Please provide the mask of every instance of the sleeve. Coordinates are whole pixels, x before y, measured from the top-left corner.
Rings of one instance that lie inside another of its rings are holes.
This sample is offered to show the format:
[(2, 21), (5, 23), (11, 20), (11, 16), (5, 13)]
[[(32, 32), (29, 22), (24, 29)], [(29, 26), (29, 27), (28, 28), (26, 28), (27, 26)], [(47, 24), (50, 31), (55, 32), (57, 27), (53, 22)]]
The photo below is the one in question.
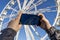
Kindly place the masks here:
[(0, 40), (14, 40), (14, 36), (16, 35), (16, 31), (14, 31), (14, 30), (10, 28), (5, 28), (7, 29), (2, 30), (2, 34), (0, 34)]
[(55, 29), (57, 28), (52, 27), (48, 30), (45, 31), (47, 32), (49, 37), (50, 37), (51, 40), (60, 40), (60, 30)]

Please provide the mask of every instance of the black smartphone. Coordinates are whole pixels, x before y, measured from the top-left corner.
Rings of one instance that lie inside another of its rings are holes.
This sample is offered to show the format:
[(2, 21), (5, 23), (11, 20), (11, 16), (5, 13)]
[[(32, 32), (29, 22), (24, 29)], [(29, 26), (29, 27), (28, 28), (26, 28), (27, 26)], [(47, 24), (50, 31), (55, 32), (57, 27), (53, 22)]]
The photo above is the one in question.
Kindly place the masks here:
[(22, 14), (19, 24), (28, 25), (40, 25), (41, 24), (40, 19), (42, 19), (42, 16), (40, 16), (29, 14)]

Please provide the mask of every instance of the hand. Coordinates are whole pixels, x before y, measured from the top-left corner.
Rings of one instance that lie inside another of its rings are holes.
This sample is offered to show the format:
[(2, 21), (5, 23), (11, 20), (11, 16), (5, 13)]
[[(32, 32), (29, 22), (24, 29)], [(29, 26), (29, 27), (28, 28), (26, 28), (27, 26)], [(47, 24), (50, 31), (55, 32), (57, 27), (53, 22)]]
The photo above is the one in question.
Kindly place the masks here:
[(22, 14), (21, 10), (18, 14), (18, 15), (15, 19), (11, 20), (8, 24), (8, 28), (11, 28), (17, 32), (21, 27), (21, 24), (19, 24), (20, 19)]
[(43, 14), (39, 14), (38, 16), (42, 16), (42, 17), (41, 21), (40, 19), (41, 25), (39, 26), (45, 30), (50, 29), (51, 28), (51, 24), (49, 22), (45, 17)]

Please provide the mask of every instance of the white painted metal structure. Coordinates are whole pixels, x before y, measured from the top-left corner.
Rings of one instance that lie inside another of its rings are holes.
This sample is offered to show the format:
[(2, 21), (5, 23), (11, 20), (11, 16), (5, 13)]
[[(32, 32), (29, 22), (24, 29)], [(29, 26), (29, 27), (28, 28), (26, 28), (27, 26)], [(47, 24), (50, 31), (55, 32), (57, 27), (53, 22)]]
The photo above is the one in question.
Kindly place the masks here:
[(58, 5), (57, 10), (57, 17), (56, 15), (55, 24), (54, 22), (53, 27), (55, 25), (56, 26), (60, 26), (60, 0), (57, 0), (57, 7)]
[[(27, 13), (27, 14), (29, 13), (30, 14), (34, 13), (34, 15), (37, 15), (37, 13), (41, 12), (44, 13), (44, 12), (55, 12), (56, 10), (52, 10), (48, 8), (56, 7), (56, 6), (51, 6), (51, 7), (48, 7), (43, 9), (39, 9), (39, 10), (37, 10), (37, 7), (35, 7), (43, 3), (44, 2), (48, 0), (37, 0), (37, 2), (36, 3), (33, 3), (34, 2), (34, 0), (30, 0), (29, 3), (26, 5), (27, 2), (28, 2), (28, 0), (24, 0), (23, 7), (21, 7), (21, 3), (20, 3), (20, 0), (10, 0), (1, 13), (0, 15), (0, 33), (1, 33), (2, 25), (3, 25), (3, 22), (5, 18), (10, 18), (9, 22), (12, 19), (13, 16), (16, 16), (16, 14), (13, 14), (13, 11), (15, 11), (17, 13), (20, 10), (23, 11), (23, 13)], [(29, 25), (24, 25), (24, 28), (25, 28), (26, 38), (27, 40), (35, 40), (34, 36), (31, 30), (30, 29), (29, 27), (31, 27), (36, 34), (40, 38), (40, 40), (44, 40), (47, 37), (47, 34), (42, 39), (39, 34), (32, 25), (29, 26)], [(53, 26), (56, 24), (56, 21), (59, 26), (60, 24), (59, 22), (57, 22), (58, 19), (60, 19), (60, 17), (58, 15), (60, 15), (59, 13), (60, 11), (59, 10), (60, 10), (60, 6), (59, 6), (60, 4), (59, 3), (60, 3), (60, 1), (59, 0), (57, 0), (57, 3), (58, 3), (58, 12), (57, 12), (57, 16), (55, 22), (54, 22)], [(18, 3), (19, 10), (16, 10), (17, 6), (14, 8), (11, 7), (14, 6), (16, 2)], [(12, 11), (11, 13), (10, 16), (7, 15), (7, 11), (11, 9)], [(18, 40), (18, 35), (19, 35), (19, 32), (18, 31), (16, 37), (15, 37), (15, 40)], [(35, 10), (34, 11), (30, 11), (31, 9), (35, 8)], [(7, 24), (6, 22), (5, 24)], [(32, 6), (31, 6), (32, 3)], [(28, 10), (28, 11), (27, 11)], [(28, 27), (27, 26), (28, 26)]]

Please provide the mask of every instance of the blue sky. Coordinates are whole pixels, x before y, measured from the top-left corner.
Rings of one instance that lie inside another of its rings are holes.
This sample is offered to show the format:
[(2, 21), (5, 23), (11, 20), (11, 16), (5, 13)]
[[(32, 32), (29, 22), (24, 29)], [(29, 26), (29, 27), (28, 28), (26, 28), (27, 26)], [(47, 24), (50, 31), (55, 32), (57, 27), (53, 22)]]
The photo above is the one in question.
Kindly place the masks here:
[[(51, 26), (54, 22), (54, 20), (56, 16), (57, 12), (46, 12), (44, 13), (43, 13), (49, 21), (51, 24)], [(48, 0), (42, 4), (38, 6), (37, 5), (37, 9), (40, 9), (45, 8), (51, 6), (55, 6), (56, 4), (55, 5), (55, 0)], [(22, 26), (22, 27), (19, 34), (19, 40), (26, 40), (26, 34), (25, 36), (24, 26)], [(0, 0), (0, 14), (2, 10), (3, 10), (6, 5), (10, 0)], [(42, 29), (38, 27), (36, 29), (42, 37), (47, 33)], [(36, 40), (40, 40), (38, 38), (35, 34), (33, 30), (31, 29), (34, 35)], [(53, 10), (57, 8), (51, 8)]]

